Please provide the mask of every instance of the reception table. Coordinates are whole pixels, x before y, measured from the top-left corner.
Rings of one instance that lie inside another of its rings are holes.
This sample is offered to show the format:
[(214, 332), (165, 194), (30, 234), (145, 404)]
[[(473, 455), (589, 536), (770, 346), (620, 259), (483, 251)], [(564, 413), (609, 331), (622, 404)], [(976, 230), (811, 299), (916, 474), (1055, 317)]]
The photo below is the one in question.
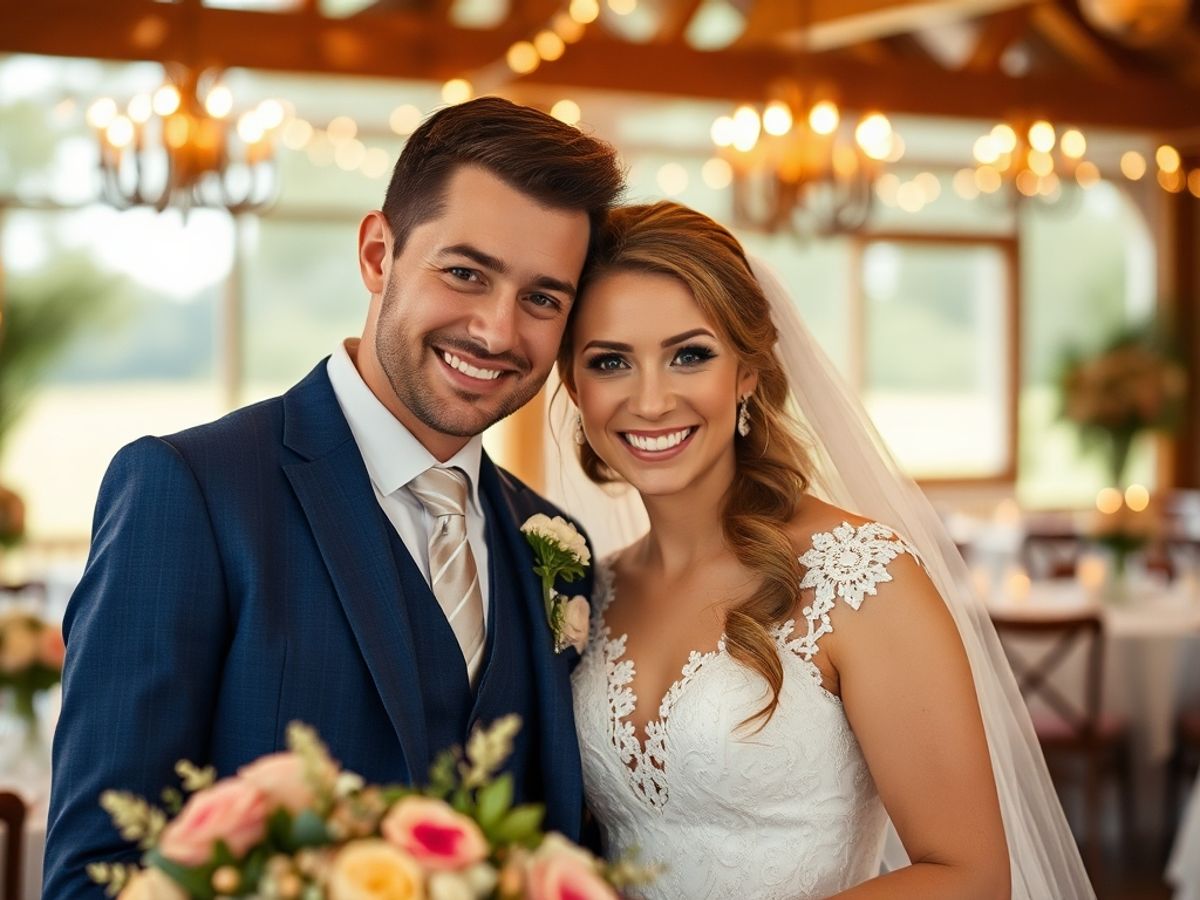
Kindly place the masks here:
[[(1123, 718), (1129, 728), (1133, 747), (1138, 813), (1137, 830), (1151, 837), (1161, 834), (1162, 818), (1161, 798), (1165, 765), (1172, 754), (1176, 719), (1183, 709), (1200, 708), (1200, 585), (1185, 579), (1172, 584), (1146, 581), (1130, 585), (1117, 600), (1106, 600), (1104, 590), (1090, 590), (1075, 579), (1033, 582), (1011, 579), (1009, 589), (997, 592), (988, 601), (989, 612), (1007, 617), (1046, 618), (1096, 612), (1103, 624), (1104, 647), (1103, 712)], [(1054, 673), (1053, 683), (1067, 696), (1081, 696), (1084, 676), (1082, 653)], [(1009, 652), (1025, 655), (1020, 641), (1006, 640)]]

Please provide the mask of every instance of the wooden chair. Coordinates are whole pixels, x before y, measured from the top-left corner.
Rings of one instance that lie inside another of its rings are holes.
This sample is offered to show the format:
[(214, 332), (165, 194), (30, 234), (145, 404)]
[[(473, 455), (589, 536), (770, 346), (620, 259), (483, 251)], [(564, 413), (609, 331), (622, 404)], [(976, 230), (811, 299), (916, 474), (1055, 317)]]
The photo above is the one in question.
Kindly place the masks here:
[(1023, 540), (1020, 551), (1021, 562), (1033, 580), (1074, 578), (1079, 561), (1086, 547), (1084, 540), (1077, 534), (1053, 531), (1040, 532), (1028, 532)]
[(25, 822), (27, 810), (24, 800), (17, 794), (4, 790), (0, 795), (0, 821), (5, 824), (3, 893), (2, 900), (21, 900), (23, 885), (24, 839)]
[[(1103, 712), (1102, 697), (1104, 657), (1103, 623), (1097, 614), (1034, 618), (993, 614), (992, 618), (1012, 666), (1020, 690), (1030, 708), (1035, 731), (1052, 770), (1063, 760), (1074, 760), (1083, 764), (1084, 850), (1090, 867), (1100, 862), (1101, 788), (1105, 776), (1112, 774), (1117, 778), (1123, 832), (1127, 840), (1133, 826), (1133, 779), (1128, 730), (1124, 722)], [(1069, 691), (1052, 679), (1076, 651), (1082, 653), (1085, 668), (1081, 691)], [(1042, 651), (1033, 661), (1013, 652), (1012, 643), (1016, 640), (1030, 650)]]

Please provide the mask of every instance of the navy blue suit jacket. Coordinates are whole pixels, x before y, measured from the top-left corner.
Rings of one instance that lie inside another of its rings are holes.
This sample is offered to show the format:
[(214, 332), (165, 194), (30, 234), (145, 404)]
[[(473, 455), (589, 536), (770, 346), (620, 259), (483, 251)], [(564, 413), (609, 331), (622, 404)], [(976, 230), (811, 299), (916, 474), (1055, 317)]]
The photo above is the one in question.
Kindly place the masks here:
[[(102, 790), (119, 787), (153, 799), (177, 781), (172, 768), (180, 758), (214, 766), (222, 777), (261, 755), (283, 749), (288, 722), (299, 720), (314, 726), (344, 767), (375, 783), (423, 782), (430, 757), (443, 748), (428, 746), (413, 651), (415, 636), (402, 612), (403, 590), (385, 524), (356, 443), (335, 398), (323, 362), (288, 393), (167, 438), (144, 437), (118, 452), (100, 488), (89, 562), (64, 618), (67, 649), (63, 707), (55, 738), (44, 896), (56, 900), (103, 896), (84, 874), (88, 862), (135, 857), (97, 803)], [(577, 839), (582, 816), (582, 785), (569, 682), (570, 652), (554, 655), (548, 626), (529, 643), (540, 730), (536, 738), (549, 826)], [(479, 486), (497, 521), (489, 520), (492, 553), (509, 554), (523, 580), (507, 589), (545, 622), (538, 582), (519, 525), (532, 513), (562, 513), (484, 457)]]

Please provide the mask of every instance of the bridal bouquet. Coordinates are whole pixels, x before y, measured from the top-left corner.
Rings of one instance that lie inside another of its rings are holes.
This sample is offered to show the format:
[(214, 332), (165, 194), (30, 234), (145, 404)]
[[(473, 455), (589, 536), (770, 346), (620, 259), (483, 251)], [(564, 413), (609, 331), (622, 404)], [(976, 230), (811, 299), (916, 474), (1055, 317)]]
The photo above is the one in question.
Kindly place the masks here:
[(27, 721), (31, 722), (35, 719), (34, 698), (38, 692), (47, 690), (60, 682), (65, 653), (63, 637), (59, 627), (29, 612), (12, 611), (0, 617), (0, 688), (10, 691), (15, 712)]
[(542, 806), (514, 805), (512, 775), (495, 775), (511, 751), (520, 718), (511, 715), (471, 734), (464, 752), (457, 747), (441, 755), (432, 768), (428, 788), (366, 786), (358, 776), (340, 770), (312, 729), (294, 722), (288, 733), (289, 752), (269, 755), (241, 769), (236, 776), (214, 782), (214, 772), (182, 761), (177, 767), (184, 789), (164, 791), (162, 808), (127, 793), (107, 791), (100, 800), (125, 839), (136, 842), (144, 852), (141, 866), (101, 863), (89, 866), (89, 875), (120, 900), (211, 900), (237, 897), (258, 900), (557, 900), (615, 900), (619, 887), (645, 880), (650, 872), (628, 864), (606, 865), (560, 835), (541, 833)]

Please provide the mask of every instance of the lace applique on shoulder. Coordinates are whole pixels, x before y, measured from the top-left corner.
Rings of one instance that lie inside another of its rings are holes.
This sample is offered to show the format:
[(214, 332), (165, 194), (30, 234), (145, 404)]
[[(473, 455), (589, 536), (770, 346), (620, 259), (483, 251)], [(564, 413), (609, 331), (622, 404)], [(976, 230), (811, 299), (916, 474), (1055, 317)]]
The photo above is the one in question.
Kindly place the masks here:
[(866, 595), (876, 595), (878, 583), (891, 581), (892, 577), (887, 568), (888, 564), (902, 553), (908, 553), (920, 562), (920, 558), (914, 547), (886, 526), (872, 521), (856, 528), (846, 521), (831, 531), (813, 534), (812, 547), (798, 559), (807, 568), (799, 586), (802, 590), (812, 588), (815, 592), (813, 603), (801, 610), (808, 626), (807, 633), (785, 643), (787, 649), (809, 660), (818, 651), (818, 639), (833, 630), (829, 617), (839, 597), (856, 610), (860, 608)]

